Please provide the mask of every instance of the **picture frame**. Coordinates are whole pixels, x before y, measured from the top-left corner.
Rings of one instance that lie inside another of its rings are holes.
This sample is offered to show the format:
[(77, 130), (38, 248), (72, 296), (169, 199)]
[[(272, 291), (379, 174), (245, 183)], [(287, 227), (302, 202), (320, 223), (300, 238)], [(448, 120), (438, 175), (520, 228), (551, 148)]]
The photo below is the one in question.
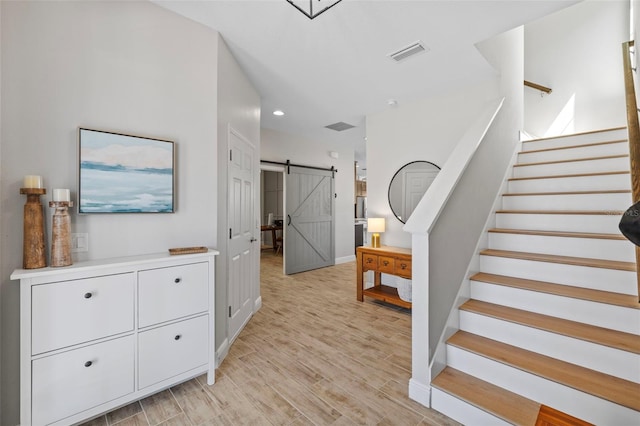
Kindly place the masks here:
[(175, 189), (175, 145), (174, 141), (125, 134), (79, 127), (78, 134), (78, 214), (129, 213), (175, 213), (176, 198)]

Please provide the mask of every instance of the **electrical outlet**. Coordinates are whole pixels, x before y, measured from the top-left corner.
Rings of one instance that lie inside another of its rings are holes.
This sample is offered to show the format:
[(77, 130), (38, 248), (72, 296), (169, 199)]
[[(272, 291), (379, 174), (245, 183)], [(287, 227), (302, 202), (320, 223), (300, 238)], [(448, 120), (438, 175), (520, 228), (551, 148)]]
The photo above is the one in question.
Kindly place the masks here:
[(88, 233), (71, 233), (71, 252), (88, 252), (89, 244), (89, 240)]

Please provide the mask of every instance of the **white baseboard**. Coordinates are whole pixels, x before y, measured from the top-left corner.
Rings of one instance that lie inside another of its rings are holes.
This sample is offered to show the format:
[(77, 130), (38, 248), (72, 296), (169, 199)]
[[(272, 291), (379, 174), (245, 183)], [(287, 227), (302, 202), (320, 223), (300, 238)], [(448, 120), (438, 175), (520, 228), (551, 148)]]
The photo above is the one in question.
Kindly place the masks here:
[(335, 263), (336, 265), (338, 264), (347, 263), (353, 261), (357, 260), (356, 259), (355, 255), (348, 255), (350, 256), (346, 256), (338, 258), (335, 259)]
[(225, 338), (225, 339), (220, 346), (216, 351), (216, 363), (215, 368), (217, 369), (227, 355), (229, 350), (229, 344), (228, 339)]
[(262, 304), (262, 298), (260, 295), (254, 302), (254, 308), (253, 312), (254, 314), (261, 308)]
[(428, 408), (430, 408), (431, 392), (431, 387), (418, 382), (412, 378), (409, 382), (409, 387), (408, 392), (411, 399), (423, 405)]

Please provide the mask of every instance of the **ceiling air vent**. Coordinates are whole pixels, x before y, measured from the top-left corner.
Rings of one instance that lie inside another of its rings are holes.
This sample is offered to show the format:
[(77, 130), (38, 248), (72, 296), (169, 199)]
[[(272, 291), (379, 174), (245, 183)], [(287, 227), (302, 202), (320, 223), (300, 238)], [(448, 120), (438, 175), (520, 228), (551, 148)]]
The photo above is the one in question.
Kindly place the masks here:
[(389, 57), (397, 62), (399, 62), (411, 56), (424, 52), (428, 51), (429, 49), (423, 45), (421, 41), (417, 41), (393, 53), (389, 54)]
[(356, 127), (352, 125), (344, 122), (338, 122), (333, 124), (325, 126), (326, 128), (337, 131), (342, 131), (350, 129)]

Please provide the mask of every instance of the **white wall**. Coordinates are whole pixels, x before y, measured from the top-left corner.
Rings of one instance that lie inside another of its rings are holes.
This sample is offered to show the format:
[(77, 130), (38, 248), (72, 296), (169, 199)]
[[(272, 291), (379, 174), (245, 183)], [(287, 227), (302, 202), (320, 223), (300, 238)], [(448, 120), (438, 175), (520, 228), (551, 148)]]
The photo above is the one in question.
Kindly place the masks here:
[[(252, 144), (255, 150), (254, 170), (255, 192), (255, 218), (256, 228), (259, 224), (259, 217), (260, 195), (258, 183), (260, 174), (259, 163), (261, 145), (260, 136), (260, 97), (255, 89), (229, 50), (224, 40), (220, 36), (218, 47), (218, 113), (217, 117), (218, 125), (218, 204), (219, 208), (217, 212), (219, 229), (227, 229), (227, 219), (228, 213), (227, 202), (228, 135), (229, 126)], [(218, 248), (221, 253), (216, 263), (216, 348), (220, 349), (221, 345), (228, 343), (227, 338), (228, 303), (227, 298), (228, 283), (227, 276), (227, 232), (221, 232), (218, 236)], [(257, 302), (260, 296), (259, 281), (259, 246), (255, 245), (254, 261), (255, 287), (252, 291), (253, 299)], [(255, 231), (256, 238), (260, 235), (257, 227)], [(212, 214), (211, 219), (215, 221), (216, 214)], [(215, 169), (213, 162), (209, 167)], [(214, 115), (211, 120), (216, 120)]]
[(540, 137), (614, 127), (626, 125), (621, 48), (622, 43), (629, 40), (629, 0), (596, 1), (588, 0), (555, 13), (525, 26), (525, 79), (552, 88), (553, 92), (549, 95), (541, 96), (539, 91), (529, 88), (525, 88), (525, 130), (531, 134)]
[[(335, 256), (337, 262), (355, 259), (354, 254), (354, 155), (353, 144), (345, 134), (345, 140), (337, 141), (315, 141), (269, 129), (262, 129), (262, 145), (261, 160), (284, 162), (289, 159), (292, 163), (329, 168), (333, 166), (339, 170), (335, 177), (335, 191), (337, 195), (335, 206), (336, 217), (335, 230)], [(339, 159), (334, 159), (329, 156), (329, 151), (335, 151), (339, 154)]]
[(9, 281), (10, 272), (22, 265), (22, 210), (25, 200), (18, 192), (25, 174), (42, 174), (49, 194), (52, 187), (70, 188), (76, 198), (76, 134), (78, 125), (170, 139), (177, 143), (177, 210), (176, 214), (72, 215), (72, 232), (89, 232), (90, 246), (86, 257), (92, 259), (166, 251), (170, 247), (203, 245), (215, 247), (217, 242), (217, 103), (216, 98), (218, 33), (148, 2), (0, 2), (1, 16), (2, 91), (1, 108), (1, 217), (0, 222), (2, 261), (0, 273), (2, 300), (2, 425), (17, 425), (19, 404), (19, 283)]
[(367, 116), (367, 207), (368, 217), (386, 217), (386, 232), (381, 235), (381, 244), (402, 247), (411, 247), (411, 235), (402, 230), (403, 225), (394, 215), (389, 205), (388, 190), (391, 180), (398, 169), (410, 162), (420, 160), (428, 161), (442, 167), (455, 145), (471, 123), (475, 120), (486, 103), (497, 96), (494, 82), (462, 88), (453, 92), (439, 95)]

